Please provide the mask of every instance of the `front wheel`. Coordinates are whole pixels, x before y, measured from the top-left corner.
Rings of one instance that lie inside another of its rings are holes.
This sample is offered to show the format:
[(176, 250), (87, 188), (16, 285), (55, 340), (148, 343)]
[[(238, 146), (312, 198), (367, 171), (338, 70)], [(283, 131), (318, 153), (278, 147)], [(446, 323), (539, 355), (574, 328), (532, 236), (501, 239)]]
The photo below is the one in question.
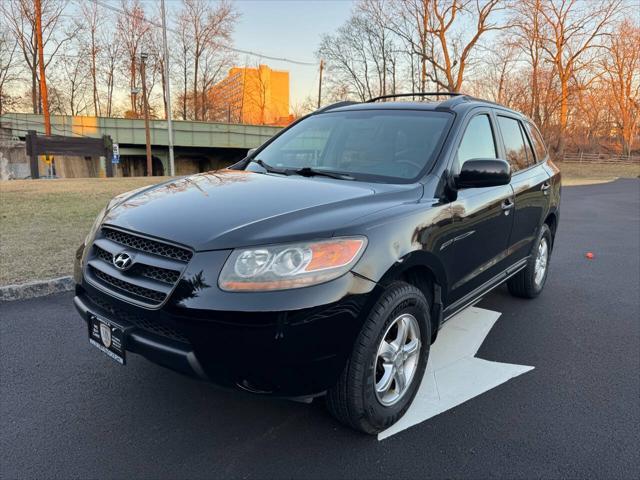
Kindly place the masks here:
[(355, 429), (374, 435), (394, 424), (407, 410), (416, 394), (424, 374), (430, 349), (431, 327), (428, 302), (420, 290), (405, 282), (396, 282), (386, 290), (371, 311), (359, 335), (350, 358), (337, 383), (327, 394), (327, 405), (332, 414), (341, 422)]
[(511, 294), (518, 297), (529, 298), (536, 298), (542, 291), (546, 282), (547, 277), (552, 244), (552, 236), (549, 227), (545, 224), (543, 224), (535, 246), (525, 268), (519, 272), (507, 281), (508, 288)]

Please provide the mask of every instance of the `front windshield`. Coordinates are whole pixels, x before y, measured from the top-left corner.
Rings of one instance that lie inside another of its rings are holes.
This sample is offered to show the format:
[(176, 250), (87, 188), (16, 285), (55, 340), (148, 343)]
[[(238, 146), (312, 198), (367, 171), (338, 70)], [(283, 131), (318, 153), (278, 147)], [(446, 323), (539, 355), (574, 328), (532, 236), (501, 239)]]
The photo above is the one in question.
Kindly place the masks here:
[(312, 116), (295, 125), (277, 138), (254, 157), (273, 167), (285, 170), (295, 170), (307, 167), (317, 170), (344, 173), (363, 180), (406, 181), (416, 178), (432, 160), (453, 115), (444, 112), (400, 110), (363, 110), (325, 113)]

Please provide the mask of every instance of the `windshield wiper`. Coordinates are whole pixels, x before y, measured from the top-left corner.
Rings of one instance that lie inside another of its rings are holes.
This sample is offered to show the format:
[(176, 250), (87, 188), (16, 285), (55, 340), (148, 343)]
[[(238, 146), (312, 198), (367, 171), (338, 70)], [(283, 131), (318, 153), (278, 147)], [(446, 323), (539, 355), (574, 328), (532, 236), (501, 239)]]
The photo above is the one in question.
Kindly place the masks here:
[(286, 175), (290, 175), (290, 171), (284, 169), (280, 169), (272, 166), (266, 163), (261, 159), (252, 159), (251, 162), (255, 163), (264, 169), (269, 173), (273, 173)]
[(328, 171), (317, 169), (310, 167), (304, 167), (296, 170), (292, 170), (293, 173), (303, 176), (307, 177), (314, 176), (323, 176), (336, 179), (345, 180), (356, 180), (353, 176), (346, 174), (335, 172)]

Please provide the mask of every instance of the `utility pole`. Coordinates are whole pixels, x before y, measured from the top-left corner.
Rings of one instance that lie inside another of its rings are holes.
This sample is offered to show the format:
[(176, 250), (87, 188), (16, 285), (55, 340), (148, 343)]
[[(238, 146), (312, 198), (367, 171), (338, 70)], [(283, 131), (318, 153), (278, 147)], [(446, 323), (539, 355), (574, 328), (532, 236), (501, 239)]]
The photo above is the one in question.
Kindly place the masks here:
[(163, 36), (164, 60), (165, 78), (166, 92), (165, 90), (167, 111), (165, 112), (168, 126), (168, 136), (169, 158), (170, 175), (175, 176), (175, 166), (173, 140), (172, 114), (171, 107), (170, 81), (169, 74), (169, 59), (167, 43), (166, 21), (165, 4), (164, 0), (161, 0), (161, 13)]
[[(47, 85), (46, 83), (44, 57), (43, 51), (42, 28), (42, 22), (41, 18), (42, 14), (41, 7), (41, 0), (35, 0), (35, 6), (36, 35), (40, 80), (40, 95), (42, 103), (42, 109), (44, 118), (45, 130), (45, 135), (50, 137), (51, 133), (50, 115), (49, 111)], [(46, 162), (49, 166), (49, 174), (53, 177), (55, 167), (50, 163), (48, 155), (45, 156)]]
[(322, 83), (324, 64), (322, 59), (320, 60), (319, 75), (319, 80), (318, 97), (317, 108), (321, 108), (322, 88)]
[(149, 118), (148, 103), (146, 84), (146, 60), (148, 56), (146, 53), (142, 52), (140, 56), (141, 64), (140, 66), (141, 70), (141, 76), (143, 100), (144, 119), (145, 125), (146, 149), (147, 176), (153, 176), (152, 167), (152, 160), (150, 140)]

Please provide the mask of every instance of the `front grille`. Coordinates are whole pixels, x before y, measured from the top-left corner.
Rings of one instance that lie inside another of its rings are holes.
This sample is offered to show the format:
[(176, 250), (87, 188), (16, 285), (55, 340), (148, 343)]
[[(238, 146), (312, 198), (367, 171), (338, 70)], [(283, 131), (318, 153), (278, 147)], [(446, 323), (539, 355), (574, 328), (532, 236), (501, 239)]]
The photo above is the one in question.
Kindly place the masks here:
[(131, 248), (160, 256), (178, 260), (184, 262), (188, 262), (192, 256), (192, 252), (186, 249), (136, 236), (131, 234), (109, 228), (103, 228), (102, 233), (105, 237), (117, 243)]
[(163, 301), (165, 297), (162, 293), (121, 280), (101, 271), (90, 265), (91, 272), (98, 278), (104, 282), (125, 292), (154, 301), (159, 303)]
[[(86, 273), (88, 280), (105, 290), (130, 299), (136, 303), (152, 306), (158, 305), (165, 301), (180, 278), (193, 254), (189, 249), (139, 236), (108, 227), (104, 227), (94, 241), (91, 253), (87, 259)], [(128, 255), (132, 260), (132, 264), (122, 271), (115, 263), (114, 258), (123, 253)]]
[(115, 320), (119, 319), (128, 322), (145, 331), (182, 343), (188, 343), (188, 339), (180, 333), (177, 327), (169, 320), (153, 320), (140, 315), (133, 314), (117, 308), (105, 301), (93, 295), (86, 294), (93, 303), (113, 316)]
[(141, 270), (141, 274), (146, 277), (149, 278), (173, 285), (178, 281), (180, 275), (180, 271), (171, 270), (158, 267), (144, 266)]
[(113, 255), (105, 250), (97, 246), (94, 246), (95, 252), (97, 257), (102, 259), (103, 260), (108, 263), (112, 263), (113, 261)]

